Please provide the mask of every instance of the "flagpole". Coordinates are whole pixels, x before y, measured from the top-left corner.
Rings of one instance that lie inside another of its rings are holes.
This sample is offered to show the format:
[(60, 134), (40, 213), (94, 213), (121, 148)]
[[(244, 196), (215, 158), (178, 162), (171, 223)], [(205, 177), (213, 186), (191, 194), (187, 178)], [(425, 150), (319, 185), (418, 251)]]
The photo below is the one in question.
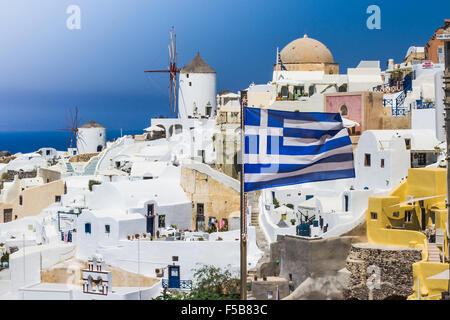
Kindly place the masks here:
[(277, 46), (276, 62), (276, 70), (275, 74), (276, 78), (275, 77), (275, 82), (278, 81), (278, 72), (279, 56), (279, 49)]
[(245, 143), (244, 126), (245, 122), (244, 101), (242, 94), (241, 95), (241, 163), (240, 186), (240, 227), (241, 231), (240, 240), (240, 280), (240, 292), (241, 300), (247, 300), (247, 246), (246, 248), (247, 241), (246, 210), (246, 196), (244, 190), (244, 157)]

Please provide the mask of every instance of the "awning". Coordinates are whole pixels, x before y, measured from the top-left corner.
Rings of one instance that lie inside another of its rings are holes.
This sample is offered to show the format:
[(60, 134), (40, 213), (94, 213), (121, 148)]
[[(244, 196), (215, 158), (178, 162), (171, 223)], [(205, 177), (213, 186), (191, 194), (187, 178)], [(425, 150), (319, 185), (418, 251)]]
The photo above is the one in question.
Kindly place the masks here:
[(162, 131), (166, 130), (158, 126), (154, 125), (144, 129), (144, 131), (150, 132), (153, 131)]
[(358, 126), (360, 126), (360, 124), (352, 120), (346, 118), (342, 118), (343, 120), (343, 124), (345, 128), (350, 128)]
[(427, 278), (425, 279), (442, 280), (449, 280), (449, 270), (447, 269), (440, 273), (434, 275)]

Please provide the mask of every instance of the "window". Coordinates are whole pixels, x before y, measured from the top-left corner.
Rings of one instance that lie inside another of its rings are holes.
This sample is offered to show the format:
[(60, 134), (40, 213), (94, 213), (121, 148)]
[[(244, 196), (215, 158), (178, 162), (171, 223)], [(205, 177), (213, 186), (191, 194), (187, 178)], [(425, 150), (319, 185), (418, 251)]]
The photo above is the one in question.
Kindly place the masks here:
[(315, 85), (313, 85), (309, 87), (309, 96), (311, 96), (315, 94), (316, 93), (316, 89)]
[(426, 164), (426, 153), (419, 153), (418, 156), (418, 165), (423, 166), (427, 165)]
[(410, 210), (406, 211), (405, 212), (405, 222), (407, 223), (411, 223), (412, 221), (412, 211), (408, 211)]
[(399, 212), (397, 211), (395, 212), (393, 212), (393, 216), (395, 217), (399, 217)]
[(342, 116), (347, 116), (348, 114), (348, 109), (346, 105), (345, 104), (340, 107), (340, 112)]
[(91, 224), (89, 223), (85, 223), (85, 233), (87, 233), (91, 234)]
[(192, 82), (189, 82), (189, 86), (192, 86)]
[(55, 198), (55, 202), (61, 202), (61, 196), (60, 195), (56, 195)]
[(204, 215), (204, 204), (202, 203), (198, 203), (197, 206), (197, 215), (202, 215), (200, 216)]
[(108, 225), (105, 225), (105, 233), (109, 234), (110, 232), (110, 225), (106, 224)]
[(304, 95), (304, 86), (295, 86), (294, 89), (294, 99), (297, 100)]
[(308, 200), (314, 197), (313, 195), (306, 195), (306, 199), (304, 200)]
[(165, 215), (159, 215), (158, 220), (158, 227), (161, 228), (165, 228), (166, 224), (165, 223)]
[(375, 212), (371, 212), (371, 219), (373, 220), (377, 220), (377, 213)]
[(189, 74), (186, 74), (186, 78), (189, 78)]
[(381, 159), (380, 162), (380, 167), (383, 168), (385, 167), (385, 159)]
[(49, 156), (50, 154), (50, 150), (46, 150), (46, 155)]
[(369, 167), (371, 166), (371, 155), (369, 154), (365, 154), (364, 159), (364, 166)]
[(19, 205), (23, 205), (23, 197), (21, 194), (19, 197)]
[(267, 294), (267, 298), (268, 300), (272, 300), (273, 298), (273, 291), (268, 291)]
[(284, 101), (285, 100), (288, 98), (288, 88), (287, 86), (283, 86), (281, 89), (281, 97)]
[(4, 209), (4, 223), (12, 221), (12, 215), (13, 209)]

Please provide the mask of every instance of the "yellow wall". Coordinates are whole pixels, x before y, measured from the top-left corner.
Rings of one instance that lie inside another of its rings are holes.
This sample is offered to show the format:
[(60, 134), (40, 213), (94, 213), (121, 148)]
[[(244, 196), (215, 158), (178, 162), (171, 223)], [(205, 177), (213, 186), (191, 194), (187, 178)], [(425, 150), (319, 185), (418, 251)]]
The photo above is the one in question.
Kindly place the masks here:
[[(448, 280), (426, 279), (449, 268), (447, 263), (428, 262), (428, 241), (426, 235), (421, 231), (422, 211), (417, 200), (414, 205), (400, 204), (406, 201), (407, 195), (415, 198), (434, 197), (423, 201), (423, 207), (425, 211), (425, 222), (427, 227), (432, 224), (431, 211), (435, 213), (435, 227), (443, 229), (446, 234), (447, 210), (445, 206), (446, 187), (446, 169), (438, 168), (414, 168), (408, 170), (408, 178), (391, 192), (388, 196), (369, 198), (369, 204), (366, 216), (368, 242), (388, 246), (413, 247), (422, 249), (422, 261), (413, 264), (414, 286), (414, 293), (408, 299), (416, 299), (418, 294), (417, 289), (417, 279), (420, 283), (420, 294), (421, 298), (438, 294), (448, 289)], [(408, 209), (414, 214), (411, 223), (405, 223), (405, 213)], [(444, 252), (448, 255), (446, 235), (445, 238)], [(372, 219), (372, 213), (377, 213), (377, 219)], [(440, 299), (439, 295), (429, 299)], [(394, 212), (399, 212), (395, 216)]]
[(448, 280), (428, 279), (426, 278), (433, 276), (442, 272), (449, 269), (448, 263), (437, 263), (431, 262), (421, 261), (414, 264), (413, 265), (414, 286), (413, 284), (414, 293), (407, 299), (418, 299), (418, 290), (417, 292), (418, 283), (419, 281), (420, 289), (420, 299), (434, 300), (438, 300), (442, 297), (439, 295), (443, 292), (448, 290)]
[[(55, 198), (57, 195), (62, 196), (64, 193), (64, 183), (61, 179), (53, 182), (30, 188), (18, 192), (17, 196), (9, 203), (0, 203), (0, 221), (4, 223), (4, 209), (12, 209), (12, 221), (25, 217), (38, 215), (46, 208), (50, 205), (55, 202)], [(19, 196), (22, 196), (22, 205), (19, 204)]]

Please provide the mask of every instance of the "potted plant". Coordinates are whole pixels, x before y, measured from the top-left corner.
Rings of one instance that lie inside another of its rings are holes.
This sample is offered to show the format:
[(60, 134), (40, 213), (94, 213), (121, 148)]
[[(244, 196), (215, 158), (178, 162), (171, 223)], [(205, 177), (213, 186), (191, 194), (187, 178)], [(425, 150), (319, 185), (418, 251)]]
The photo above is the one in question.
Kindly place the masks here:
[(290, 221), (292, 225), (295, 225), (296, 220), (295, 219), (291, 219)]

